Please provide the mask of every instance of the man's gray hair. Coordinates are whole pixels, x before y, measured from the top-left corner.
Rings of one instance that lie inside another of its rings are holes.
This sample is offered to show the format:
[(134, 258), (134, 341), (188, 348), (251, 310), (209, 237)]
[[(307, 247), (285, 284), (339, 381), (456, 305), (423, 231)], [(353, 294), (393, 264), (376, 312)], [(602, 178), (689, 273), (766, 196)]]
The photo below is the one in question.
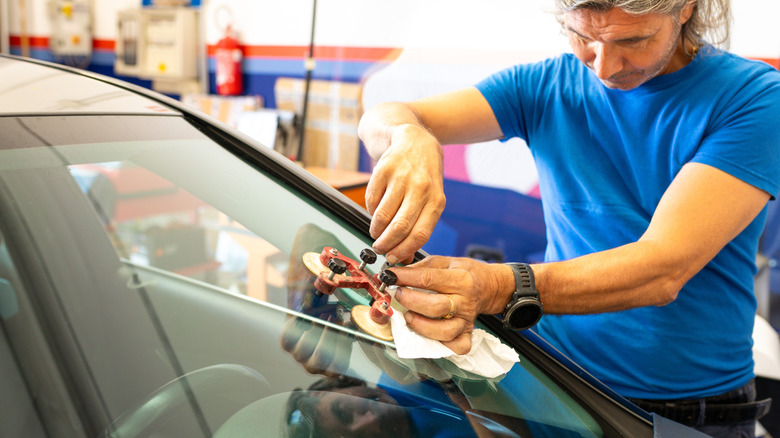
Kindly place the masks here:
[(651, 13), (676, 15), (690, 2), (695, 3), (691, 19), (682, 26), (682, 37), (698, 45), (701, 40), (707, 41), (714, 45), (727, 48), (729, 43), (729, 34), (731, 18), (730, 0), (555, 0), (556, 14), (561, 22), (563, 13), (578, 9), (590, 9), (602, 11), (607, 11), (613, 8), (618, 8), (629, 14), (640, 15)]

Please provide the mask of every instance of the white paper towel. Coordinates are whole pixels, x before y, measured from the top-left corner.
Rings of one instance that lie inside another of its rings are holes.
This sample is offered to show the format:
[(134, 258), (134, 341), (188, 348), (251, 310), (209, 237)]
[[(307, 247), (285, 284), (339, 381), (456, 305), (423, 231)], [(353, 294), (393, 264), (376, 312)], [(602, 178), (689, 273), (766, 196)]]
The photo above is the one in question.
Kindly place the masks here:
[[(395, 301), (393, 316), (391, 316), (391, 326), (395, 345), (399, 357), (407, 359), (427, 358), (432, 359), (446, 358), (463, 370), (489, 378), (497, 377), (507, 373), (519, 359), (518, 354), (511, 348), (503, 344), (494, 336), (481, 329), (475, 328), (472, 333), (472, 348), (468, 354), (458, 355), (439, 341), (425, 337), (415, 332), (408, 327), (403, 315), (404, 309)], [(389, 287), (388, 291), (393, 297), (398, 287)]]

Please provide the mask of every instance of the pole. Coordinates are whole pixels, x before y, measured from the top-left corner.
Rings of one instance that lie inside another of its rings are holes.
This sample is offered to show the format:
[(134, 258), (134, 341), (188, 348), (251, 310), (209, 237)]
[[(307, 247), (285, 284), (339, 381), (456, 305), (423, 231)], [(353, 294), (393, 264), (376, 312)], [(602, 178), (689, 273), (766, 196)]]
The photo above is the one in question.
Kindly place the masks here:
[(304, 144), (306, 127), (307, 115), (309, 99), (310, 87), (312, 72), (315, 64), (313, 55), (314, 45), (314, 38), (316, 18), (317, 0), (313, 0), (313, 6), (311, 28), (310, 41), (308, 55), (307, 59), (305, 61), (305, 68), (306, 72), (305, 81), (305, 89), (304, 93), (302, 115), (300, 124), (301, 128), (300, 129), (299, 144), (297, 156), (299, 161), (303, 161)]
[(20, 15), (20, 37), (21, 55), (24, 57), (30, 57), (30, 42), (28, 33), (27, 22), (27, 9), (25, 0), (19, 0), (18, 4)]

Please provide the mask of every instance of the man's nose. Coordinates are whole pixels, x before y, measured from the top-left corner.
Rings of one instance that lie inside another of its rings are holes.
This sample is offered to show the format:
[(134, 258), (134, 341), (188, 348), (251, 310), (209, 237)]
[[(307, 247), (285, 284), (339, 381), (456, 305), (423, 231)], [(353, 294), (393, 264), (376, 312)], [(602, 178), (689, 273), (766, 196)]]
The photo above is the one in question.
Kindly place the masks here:
[(354, 412), (351, 427), (352, 431), (368, 431), (373, 430), (377, 427), (378, 423), (378, 418), (376, 414), (370, 410), (367, 410), (362, 413)]
[(606, 80), (622, 70), (622, 62), (617, 50), (605, 44), (596, 44), (594, 51), (594, 58), (592, 64), (592, 68), (599, 79)]

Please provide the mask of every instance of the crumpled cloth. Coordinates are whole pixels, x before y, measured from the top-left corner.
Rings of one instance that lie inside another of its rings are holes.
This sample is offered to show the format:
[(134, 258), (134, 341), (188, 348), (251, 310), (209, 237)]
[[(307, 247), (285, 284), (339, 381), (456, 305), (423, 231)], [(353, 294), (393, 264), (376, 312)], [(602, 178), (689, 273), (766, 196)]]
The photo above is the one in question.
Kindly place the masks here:
[[(475, 328), (472, 333), (472, 348), (468, 354), (458, 355), (439, 341), (422, 336), (408, 327), (403, 315), (405, 309), (395, 301), (390, 322), (395, 345), (399, 357), (406, 359), (417, 359), (421, 358), (434, 359), (446, 358), (461, 369), (488, 378), (494, 378), (507, 373), (519, 359), (517, 352), (508, 346), (503, 344), (493, 335), (481, 329)], [(394, 297), (397, 286), (387, 288), (390, 295)]]

